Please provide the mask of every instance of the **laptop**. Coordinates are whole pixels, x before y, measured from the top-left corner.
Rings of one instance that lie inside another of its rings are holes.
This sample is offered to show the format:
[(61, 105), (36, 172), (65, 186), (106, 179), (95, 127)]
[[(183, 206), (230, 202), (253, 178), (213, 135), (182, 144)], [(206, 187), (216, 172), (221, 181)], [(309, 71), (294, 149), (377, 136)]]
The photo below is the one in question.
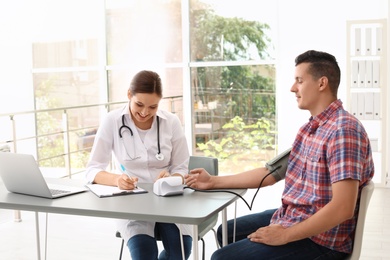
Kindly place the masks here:
[(80, 187), (50, 184), (48, 184), (44, 178), (34, 157), (29, 154), (22, 154), (6, 152), (0, 152), (0, 175), (7, 190), (11, 192), (53, 199), (79, 193), (87, 190), (87, 187)]

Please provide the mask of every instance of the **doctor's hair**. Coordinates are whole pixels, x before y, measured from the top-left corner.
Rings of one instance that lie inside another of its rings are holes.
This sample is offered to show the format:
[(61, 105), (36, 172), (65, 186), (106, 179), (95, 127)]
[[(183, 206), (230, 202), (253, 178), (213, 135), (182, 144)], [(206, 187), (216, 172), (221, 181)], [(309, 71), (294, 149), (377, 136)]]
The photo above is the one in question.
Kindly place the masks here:
[(162, 85), (160, 76), (155, 72), (147, 70), (143, 70), (135, 74), (130, 84), (129, 90), (132, 95), (136, 95), (138, 93), (147, 93), (151, 94), (155, 93), (156, 94), (160, 97), (162, 97)]
[(309, 63), (309, 72), (316, 80), (324, 76), (327, 77), (332, 94), (337, 97), (337, 93), (340, 82), (341, 73), (336, 58), (332, 55), (328, 53), (312, 50), (310, 50), (303, 53), (296, 57), (295, 62), (295, 66), (296, 66), (302, 63)]

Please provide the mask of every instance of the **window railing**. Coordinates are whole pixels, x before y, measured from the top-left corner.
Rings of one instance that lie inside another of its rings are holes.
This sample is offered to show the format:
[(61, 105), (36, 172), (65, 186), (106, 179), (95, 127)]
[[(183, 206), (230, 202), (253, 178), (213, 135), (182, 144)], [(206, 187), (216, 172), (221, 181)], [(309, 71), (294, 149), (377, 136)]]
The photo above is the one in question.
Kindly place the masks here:
[[(104, 116), (104, 114), (118, 106), (126, 104), (127, 100), (122, 102), (113, 102), (57, 108), (26, 111), (0, 114), (0, 124), (2, 127), (0, 134), (0, 151), (7, 152), (29, 153), (35, 155), (37, 161), (41, 168), (51, 168), (51, 173), (47, 176), (65, 177), (72, 178), (73, 175), (83, 172), (94, 139), (94, 135), (98, 127), (98, 123), (94, 124), (81, 124), (84, 126), (76, 127), (71, 124), (69, 115), (85, 109), (95, 109), (99, 111), (98, 117)], [(182, 119), (182, 96), (172, 96), (170, 97), (164, 97), (160, 105), (163, 108), (176, 114)], [(47, 113), (57, 114), (61, 113), (61, 117), (54, 131), (45, 132), (45, 122), (38, 122), (39, 116)], [(55, 143), (53, 148), (40, 140), (52, 141), (56, 139), (61, 141)], [(80, 157), (85, 160), (75, 163), (74, 157)], [(99, 118), (95, 118), (91, 121), (99, 122)], [(78, 139), (75, 145), (74, 139), (75, 135)], [(59, 171), (53, 171), (55, 167)], [(56, 153), (51, 151), (55, 149)], [(81, 135), (78, 133), (86, 133)]]

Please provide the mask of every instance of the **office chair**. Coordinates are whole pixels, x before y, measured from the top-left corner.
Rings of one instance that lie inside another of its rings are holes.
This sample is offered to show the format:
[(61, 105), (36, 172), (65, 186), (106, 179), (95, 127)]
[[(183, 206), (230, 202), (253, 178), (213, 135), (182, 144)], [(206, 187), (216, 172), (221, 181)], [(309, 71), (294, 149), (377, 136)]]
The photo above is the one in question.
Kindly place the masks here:
[(362, 189), (361, 193), (359, 210), (357, 224), (356, 228), (354, 241), (352, 254), (347, 258), (345, 259), (352, 260), (359, 260), (361, 252), (363, 236), (364, 227), (366, 216), (367, 211), (370, 200), (374, 190), (375, 185), (374, 184), (372, 180), (370, 180), (368, 184)]
[[(197, 156), (190, 156), (188, 168), (189, 170), (197, 168), (203, 168), (211, 175), (218, 176), (218, 159), (213, 157)], [(211, 230), (214, 234), (217, 247), (219, 247), (216, 231), (213, 229), (216, 224), (218, 220), (218, 215), (214, 215), (214, 216), (210, 218), (198, 226), (198, 240), (202, 240), (202, 259), (205, 260), (205, 242), (203, 236)], [(121, 260), (123, 251), (124, 244), (124, 240), (122, 239), (120, 251), (119, 260)], [(116, 237), (121, 238), (121, 235), (119, 231), (116, 231)], [(161, 240), (158, 237), (157, 240)]]

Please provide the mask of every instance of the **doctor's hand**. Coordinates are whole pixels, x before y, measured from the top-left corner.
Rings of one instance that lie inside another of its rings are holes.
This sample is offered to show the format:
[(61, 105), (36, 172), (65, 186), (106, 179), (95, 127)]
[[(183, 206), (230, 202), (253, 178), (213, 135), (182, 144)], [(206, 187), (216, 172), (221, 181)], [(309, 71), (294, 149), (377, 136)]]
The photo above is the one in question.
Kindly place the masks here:
[(211, 189), (213, 188), (212, 176), (204, 169), (202, 168), (197, 168), (190, 171), (190, 174), (185, 175), (185, 184), (190, 187), (192, 188), (204, 190)]
[(137, 186), (138, 178), (136, 177), (131, 177), (131, 178), (126, 174), (121, 174), (118, 179), (117, 181), (117, 185), (120, 189), (125, 190), (132, 190), (136, 188)]
[(160, 172), (158, 178), (156, 179), (159, 179), (169, 177), (171, 176), (169, 172), (165, 170), (164, 170)]
[(170, 174), (168, 171), (162, 170), (164, 171), (161, 171), (157, 179), (159, 179), (169, 177), (181, 177), (182, 179), (182, 184), (184, 184), (184, 176), (183, 178), (182, 174), (178, 173), (174, 173)]

